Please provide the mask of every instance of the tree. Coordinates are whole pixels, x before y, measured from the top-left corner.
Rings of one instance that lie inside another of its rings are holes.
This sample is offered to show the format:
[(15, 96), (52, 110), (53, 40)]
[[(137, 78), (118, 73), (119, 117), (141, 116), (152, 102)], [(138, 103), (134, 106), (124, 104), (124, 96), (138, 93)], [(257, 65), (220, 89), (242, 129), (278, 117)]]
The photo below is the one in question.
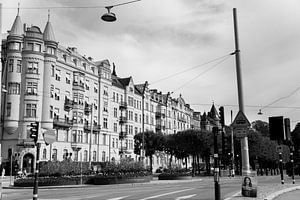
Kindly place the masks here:
[[(153, 158), (153, 154), (154, 155), (156, 151), (161, 151), (163, 150), (164, 138), (162, 134), (160, 133), (155, 133), (152, 131), (146, 131), (145, 133), (144, 131), (145, 152), (145, 156), (150, 158), (150, 169), (152, 173)], [(135, 145), (134, 146), (134, 153), (139, 155), (141, 151), (142, 147), (142, 143), (143, 133), (139, 133), (134, 136)]]
[(269, 131), (269, 124), (266, 122), (259, 120), (255, 120), (257, 121), (253, 121), (251, 124), (253, 129), (260, 133), (263, 136), (268, 137), (270, 136)]

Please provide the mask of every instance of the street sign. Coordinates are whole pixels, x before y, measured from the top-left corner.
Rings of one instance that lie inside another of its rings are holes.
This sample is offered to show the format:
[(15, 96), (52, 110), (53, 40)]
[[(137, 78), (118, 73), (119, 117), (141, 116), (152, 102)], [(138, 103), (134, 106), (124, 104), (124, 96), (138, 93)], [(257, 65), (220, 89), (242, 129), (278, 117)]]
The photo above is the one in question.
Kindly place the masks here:
[(251, 125), (249, 121), (245, 115), (242, 111), (239, 111), (234, 120), (232, 124), (230, 125), (234, 128), (249, 128)]
[(248, 128), (235, 128), (234, 130), (233, 128), (234, 135), (238, 138), (242, 138), (247, 136)]
[(55, 130), (53, 129), (51, 130), (45, 131), (43, 134), (45, 143), (48, 145), (49, 144), (51, 144), (56, 141), (56, 137)]

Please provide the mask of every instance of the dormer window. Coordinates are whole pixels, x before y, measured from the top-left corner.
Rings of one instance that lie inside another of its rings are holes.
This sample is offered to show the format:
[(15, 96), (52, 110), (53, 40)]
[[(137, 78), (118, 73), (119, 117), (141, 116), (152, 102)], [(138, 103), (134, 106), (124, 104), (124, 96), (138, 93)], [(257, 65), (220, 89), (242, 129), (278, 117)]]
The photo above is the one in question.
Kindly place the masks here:
[(86, 63), (83, 63), (83, 67), (85, 71), (86, 69)]
[(66, 63), (67, 60), (67, 55), (65, 54), (63, 54), (63, 58)]
[(77, 66), (77, 59), (73, 59), (74, 65)]

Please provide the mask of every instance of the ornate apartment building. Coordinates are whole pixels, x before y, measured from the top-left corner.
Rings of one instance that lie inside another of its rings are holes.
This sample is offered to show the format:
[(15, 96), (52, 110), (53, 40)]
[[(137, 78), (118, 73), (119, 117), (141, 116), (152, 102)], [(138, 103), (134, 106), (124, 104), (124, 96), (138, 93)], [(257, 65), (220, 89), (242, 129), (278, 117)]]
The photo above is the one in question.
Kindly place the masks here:
[[(194, 112), (181, 96), (174, 98), (169, 94), (164, 94), (156, 89), (150, 89), (146, 83), (140, 84), (135, 84), (132, 77), (122, 78), (117, 76), (115, 66), (110, 64), (108, 60), (97, 61), (79, 54), (75, 47), (61, 47), (55, 37), (53, 29), (49, 19), (43, 32), (36, 26), (27, 27), (22, 24), (19, 14), (15, 19), (12, 27), (7, 36), (2, 42), (2, 61), (3, 67), (2, 82), (7, 91), (2, 91), (1, 114), (1, 150), (2, 162), (7, 162), (11, 158), (18, 163), (21, 169), (25, 169), (29, 172), (33, 170), (35, 161), (36, 149), (32, 148), (33, 142), (30, 136), (29, 125), (33, 122), (39, 122), (39, 140), (41, 144), (40, 157), (42, 161), (55, 160), (62, 160), (68, 158), (77, 161), (81, 160), (93, 162), (119, 160), (121, 155), (137, 160), (141, 157), (134, 153), (134, 135), (140, 132), (148, 130), (165, 134), (173, 134), (184, 129), (200, 129), (201, 116), (200, 112)], [(42, 132), (55, 129), (56, 141), (50, 145), (45, 145)], [(153, 161), (156, 166), (166, 165), (167, 161), (166, 157), (157, 154)]]

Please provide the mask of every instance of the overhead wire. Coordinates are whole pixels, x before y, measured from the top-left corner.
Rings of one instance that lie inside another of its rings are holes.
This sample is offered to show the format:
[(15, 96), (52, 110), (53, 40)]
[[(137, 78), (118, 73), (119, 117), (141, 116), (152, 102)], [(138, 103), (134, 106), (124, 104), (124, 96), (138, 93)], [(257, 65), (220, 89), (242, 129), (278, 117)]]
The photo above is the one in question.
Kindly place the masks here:
[(183, 70), (167, 76), (163, 78), (157, 80), (153, 82), (149, 83), (149, 85), (152, 85), (162, 81), (164, 81), (174, 77), (178, 75), (189, 71), (206, 65), (219, 60), (231, 55), (232, 54), (227, 54), (222, 56), (221, 56), (208, 61), (198, 65), (191, 67), (188, 68)]
[(213, 65), (209, 68), (199, 74), (186, 82), (179, 87), (175, 89), (172, 91), (173, 93), (184, 87), (194, 80), (198, 78), (206, 73), (220, 65), (222, 63), (230, 57), (230, 55), (228, 55), (220, 61)]

